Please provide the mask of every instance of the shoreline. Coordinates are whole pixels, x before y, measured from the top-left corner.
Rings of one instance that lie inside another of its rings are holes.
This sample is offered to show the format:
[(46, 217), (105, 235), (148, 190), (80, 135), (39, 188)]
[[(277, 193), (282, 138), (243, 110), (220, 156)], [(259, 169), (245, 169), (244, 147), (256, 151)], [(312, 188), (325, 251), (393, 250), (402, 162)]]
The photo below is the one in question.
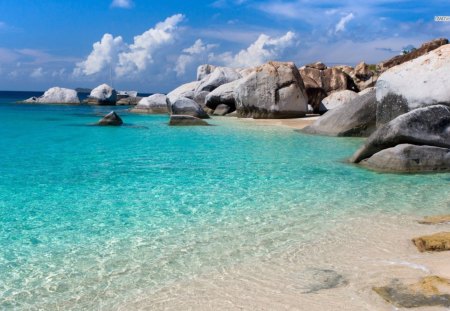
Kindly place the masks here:
[[(410, 215), (373, 215), (373, 217), (354, 218), (340, 224), (319, 238), (296, 246), (268, 258), (258, 258), (253, 261), (222, 268), (218, 271), (180, 281), (138, 299), (118, 309), (137, 310), (178, 310), (183, 309), (206, 310), (216, 309), (225, 310), (279, 310), (283, 309), (306, 310), (408, 310), (394, 307), (373, 291), (372, 287), (388, 285), (394, 279), (406, 282), (414, 282), (423, 276), (436, 275), (450, 279), (450, 267), (448, 263), (448, 252), (420, 253), (410, 240), (414, 237), (448, 229), (450, 224), (430, 225), (418, 224), (421, 217)], [(310, 269), (320, 271), (334, 271), (342, 277), (335, 287), (309, 292), (303, 281), (318, 285), (309, 273)], [(442, 310), (442, 307), (422, 307), (413, 310)]]
[(302, 129), (310, 125), (315, 121), (321, 116), (315, 115), (309, 115), (303, 118), (281, 119), (262, 119), (244, 118), (224, 116), (213, 116), (212, 120), (216, 119), (217, 120), (231, 120), (235, 122), (244, 123), (261, 126), (272, 126), (289, 128), (294, 129)]

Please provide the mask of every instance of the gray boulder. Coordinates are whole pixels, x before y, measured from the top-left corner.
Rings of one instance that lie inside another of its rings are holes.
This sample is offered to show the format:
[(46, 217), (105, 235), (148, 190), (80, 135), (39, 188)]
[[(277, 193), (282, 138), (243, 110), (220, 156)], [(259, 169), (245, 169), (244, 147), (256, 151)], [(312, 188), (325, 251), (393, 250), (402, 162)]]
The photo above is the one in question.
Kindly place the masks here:
[(38, 97), (33, 97), (28, 99), (23, 102), (27, 103), (34, 103), (57, 104), (80, 104), (80, 101), (75, 90), (71, 89), (56, 87), (52, 87), (45, 92), (42, 96)]
[(306, 114), (308, 101), (303, 81), (296, 66), (292, 63), (274, 62), (270, 62), (258, 67), (249, 75), (238, 82), (235, 88), (236, 107), (239, 117), (268, 118), (292, 118), (304, 116)]
[(222, 116), (223, 116), (231, 112), (229, 106), (224, 104), (219, 104), (215, 109), (213, 115)]
[(123, 124), (123, 122), (119, 115), (116, 114), (116, 112), (112, 111), (109, 113), (101, 119), (99, 120), (97, 124), (103, 126), (119, 126)]
[(180, 86), (168, 93), (167, 96), (168, 100), (173, 103), (174, 102), (179, 98), (182, 97), (193, 99), (195, 95), (194, 91), (200, 83), (199, 81), (192, 81), (194, 82), (187, 83)]
[(193, 116), (187, 115), (171, 115), (169, 123), (170, 126), (205, 126), (209, 125), (207, 122), (199, 118)]
[(450, 148), (450, 107), (442, 105), (435, 105), (429, 107), (416, 109), (400, 116), (379, 128), (367, 139), (365, 143), (352, 157), (350, 161), (354, 163), (358, 163), (363, 160), (370, 157), (381, 150), (393, 147), (400, 144), (405, 144), (426, 145), (444, 148)]
[(225, 105), (230, 107), (230, 112), (236, 110), (235, 94), (234, 90), (236, 86), (240, 80), (236, 80), (226, 84), (221, 85), (206, 96), (205, 102), (207, 107), (215, 110), (217, 106), (221, 105)]
[(206, 91), (210, 92), (222, 85), (242, 78), (241, 74), (240, 74), (231, 68), (225, 67), (216, 67), (213, 72), (202, 80), (197, 87), (195, 91), (197, 93), (202, 91)]
[(439, 104), (444, 104), (450, 106), (450, 45), (446, 44), (428, 53), (410, 61), (391, 68), (382, 74), (378, 79), (376, 85), (378, 105), (377, 112), (377, 127), (385, 124), (402, 114), (414, 109)]
[(346, 104), (327, 112), (309, 126), (303, 129), (302, 132), (313, 134), (332, 136), (368, 136), (375, 130), (376, 118), (376, 110), (377, 104), (374, 89), (372, 91), (360, 96), (356, 97)]
[(322, 103), (326, 110), (330, 110), (335, 109), (342, 105), (344, 105), (348, 103), (353, 99), (357, 97), (358, 95), (359, 94), (350, 90), (344, 90), (340, 91), (334, 92), (322, 100)]
[(176, 101), (172, 103), (168, 100), (167, 102), (168, 112), (172, 115), (188, 115), (203, 119), (209, 118), (209, 115), (204, 111), (202, 107), (193, 100), (188, 98), (180, 97)]
[(92, 90), (88, 98), (88, 104), (107, 105), (115, 105), (117, 100), (117, 93), (115, 89), (106, 84), (102, 84)]
[(168, 110), (166, 100), (167, 100), (167, 96), (163, 94), (153, 94), (153, 95), (141, 99), (137, 105), (132, 109), (131, 108), (131, 112), (137, 113), (150, 114), (167, 114)]
[(400, 172), (409, 172), (407, 173), (417, 172), (450, 171), (450, 149), (431, 146), (420, 146), (408, 144), (400, 144), (392, 148), (388, 148), (376, 153), (369, 158), (365, 159), (360, 162), (361, 165), (370, 169), (381, 171)]
[(201, 81), (202, 80), (213, 72), (216, 67), (216, 66), (208, 64), (202, 64), (204, 65), (200, 65), (197, 69), (197, 81)]

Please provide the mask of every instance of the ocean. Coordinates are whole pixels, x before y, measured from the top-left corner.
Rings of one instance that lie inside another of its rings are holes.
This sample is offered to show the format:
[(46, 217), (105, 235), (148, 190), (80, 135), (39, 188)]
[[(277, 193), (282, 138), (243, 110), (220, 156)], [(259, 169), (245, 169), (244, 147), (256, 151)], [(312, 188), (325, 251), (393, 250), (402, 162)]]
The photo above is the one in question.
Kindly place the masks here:
[[(293, 249), (300, 249), (351, 220), (366, 219), (380, 215), (397, 219), (403, 215), (426, 215), (448, 212), (450, 205), (449, 193), (450, 173), (413, 175), (380, 174), (351, 165), (345, 161), (364, 141), (360, 138), (336, 138), (305, 135), (287, 128), (244, 123), (222, 117), (209, 120), (213, 127), (169, 127), (166, 115), (132, 115), (123, 107), (44, 105), (15, 104), (19, 100), (30, 97), (30, 93), (16, 92), (0, 92), (0, 256), (0, 310), (109, 310), (124, 309), (169, 287), (209, 274), (220, 275), (224, 270), (241, 265), (258, 265)], [(125, 125), (121, 127), (97, 127), (92, 124), (113, 109), (123, 118)], [(150, 299), (145, 306), (151, 309), (154, 302)], [(176, 301), (176, 293), (167, 296)], [(332, 255), (326, 262), (333, 263)]]

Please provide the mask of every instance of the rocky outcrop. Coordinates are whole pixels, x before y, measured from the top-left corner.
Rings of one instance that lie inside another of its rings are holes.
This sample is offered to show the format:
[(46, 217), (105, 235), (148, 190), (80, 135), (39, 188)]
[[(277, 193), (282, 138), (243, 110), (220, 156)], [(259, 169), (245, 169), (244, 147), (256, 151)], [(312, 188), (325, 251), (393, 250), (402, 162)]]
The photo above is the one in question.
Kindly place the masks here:
[(448, 39), (443, 38), (439, 38), (429, 42), (423, 43), (421, 47), (406, 54), (396, 56), (386, 61), (382, 62), (378, 64), (378, 68), (382, 71), (384, 71), (390, 68), (401, 64), (406, 62), (417, 58), (429, 52), (449, 43)]
[(206, 107), (210, 108), (214, 110), (217, 106), (221, 105), (225, 105), (229, 107), (231, 112), (236, 110), (235, 92), (235, 88), (240, 80), (236, 80), (226, 84), (221, 85), (206, 96), (205, 103)]
[(326, 110), (330, 110), (335, 109), (350, 102), (355, 98), (358, 97), (358, 93), (348, 90), (342, 90), (344, 91), (339, 91), (332, 93), (321, 101)]
[(112, 111), (109, 113), (97, 122), (98, 125), (105, 126), (119, 126), (123, 124), (123, 122), (119, 115), (116, 114), (116, 112)]
[(195, 95), (194, 91), (200, 83), (200, 81), (195, 81), (193, 82), (187, 83), (180, 86), (173, 90), (167, 94), (167, 97), (170, 102), (175, 102), (178, 98), (183, 97), (193, 99)]
[(427, 216), (423, 218), (423, 220), (418, 221), (418, 223), (423, 224), (431, 225), (440, 224), (450, 223), (450, 215), (438, 215), (436, 216)]
[(172, 126), (205, 126), (209, 125), (207, 122), (199, 118), (189, 115), (171, 115), (170, 118), (169, 125)]
[(400, 115), (417, 108), (439, 104), (444, 104), (450, 106), (450, 74), (450, 45), (445, 45), (411, 61), (394, 67), (383, 73), (379, 78), (376, 84), (377, 98), (379, 104), (377, 108), (377, 127), (385, 124)]
[(327, 67), (323, 62), (317, 61), (319, 62), (312, 63), (305, 65), (305, 67), (310, 68), (318, 69), (319, 70), (323, 70), (327, 69)]
[(117, 101), (117, 93), (115, 89), (106, 84), (102, 84), (92, 90), (88, 98), (88, 104), (101, 105), (115, 105)]
[(196, 93), (204, 91), (210, 92), (222, 85), (242, 78), (241, 74), (240, 74), (231, 68), (225, 67), (216, 67), (212, 73), (201, 80), (195, 91)]
[(137, 97), (128, 97), (119, 99), (116, 103), (117, 106), (126, 105), (137, 105), (142, 99), (142, 97), (141, 97), (135, 96)]
[(270, 62), (256, 68), (254, 72), (239, 81), (236, 86), (235, 90), (237, 114), (241, 117), (266, 118), (287, 118), (300, 117), (306, 114), (308, 101), (303, 81), (296, 66), (292, 63)]
[(368, 136), (375, 130), (376, 118), (375, 116), (377, 103), (376, 102), (375, 91), (373, 90), (363, 95), (359, 95), (346, 104), (327, 112), (312, 124), (301, 131), (306, 133), (333, 136)]
[(450, 232), (442, 232), (431, 235), (418, 237), (411, 240), (420, 252), (429, 251), (450, 251)]
[(202, 64), (204, 65), (200, 65), (197, 69), (197, 81), (201, 81), (202, 80), (209, 75), (215, 70), (216, 66), (208, 64)]
[(373, 290), (388, 302), (399, 308), (411, 308), (437, 306), (446, 307), (450, 307), (450, 280), (436, 276), (427, 276), (415, 283), (411, 284), (403, 284), (398, 281), (400, 280), (393, 280), (390, 285), (379, 287), (374, 287)]
[(308, 100), (308, 105), (311, 106), (312, 110), (311, 112), (316, 113), (322, 113), (326, 112), (326, 107), (325, 109), (322, 103), (322, 100), (327, 97), (327, 93), (323, 90), (323, 88), (318, 85), (313, 79), (307, 76), (303, 76), (303, 79)]
[(169, 99), (167, 102), (168, 112), (172, 115), (188, 115), (199, 118), (204, 119), (209, 118), (209, 115), (204, 111), (202, 107), (193, 100), (188, 98), (181, 97), (176, 100), (172, 103)]
[(57, 104), (80, 104), (80, 101), (75, 90), (64, 88), (56, 87), (52, 87), (45, 92), (42, 96), (38, 97), (33, 97), (28, 99), (23, 102), (27, 103), (34, 103)]
[(375, 65), (369, 65), (364, 62), (360, 62), (354, 69), (354, 70), (349, 73), (350, 77), (352, 78), (359, 90), (361, 90), (361, 91), (374, 86), (379, 76), (379, 74), (377, 70), (376, 72)]
[(131, 112), (137, 113), (150, 114), (167, 114), (168, 112), (167, 104), (166, 99), (167, 101), (167, 96), (163, 94), (153, 94), (153, 95), (141, 99), (137, 105), (131, 109)]
[(359, 164), (372, 170), (405, 173), (426, 172), (450, 171), (450, 149), (431, 146), (420, 146), (408, 144), (401, 144), (394, 147), (385, 149), (372, 155), (370, 158), (362, 160)]
[(437, 105), (428, 107), (416, 109), (400, 116), (379, 128), (367, 139), (365, 143), (353, 156), (350, 161), (354, 163), (358, 163), (363, 160), (370, 157), (381, 150), (393, 147), (400, 144), (426, 145), (444, 148), (450, 148), (450, 107), (442, 105)]

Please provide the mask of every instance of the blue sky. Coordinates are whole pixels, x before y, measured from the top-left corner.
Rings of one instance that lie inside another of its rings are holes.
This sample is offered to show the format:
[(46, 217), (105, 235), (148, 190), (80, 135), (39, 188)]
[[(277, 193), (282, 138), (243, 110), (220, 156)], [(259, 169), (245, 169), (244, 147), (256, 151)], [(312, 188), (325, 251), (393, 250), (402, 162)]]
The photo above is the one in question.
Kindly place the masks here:
[(165, 92), (182, 83), (194, 80), (196, 67), (202, 63), (238, 67), (253, 66), (269, 60), (294, 61), (298, 66), (320, 60), (330, 65), (341, 64), (354, 65), (360, 61), (375, 63), (398, 54), (405, 46), (419, 46), (422, 42), (439, 37), (450, 37), (450, 23), (433, 21), (435, 15), (450, 15), (450, 1), (367, 0), (363, 1), (345, 0), (338, 1), (306, 0), (203, 0), (199, 1), (173, 0), (157, 1), (139, 0), (0, 0), (0, 90), (44, 90), (53, 86), (74, 87), (92, 87), (111, 80), (117, 89), (133, 89), (145, 92)]

